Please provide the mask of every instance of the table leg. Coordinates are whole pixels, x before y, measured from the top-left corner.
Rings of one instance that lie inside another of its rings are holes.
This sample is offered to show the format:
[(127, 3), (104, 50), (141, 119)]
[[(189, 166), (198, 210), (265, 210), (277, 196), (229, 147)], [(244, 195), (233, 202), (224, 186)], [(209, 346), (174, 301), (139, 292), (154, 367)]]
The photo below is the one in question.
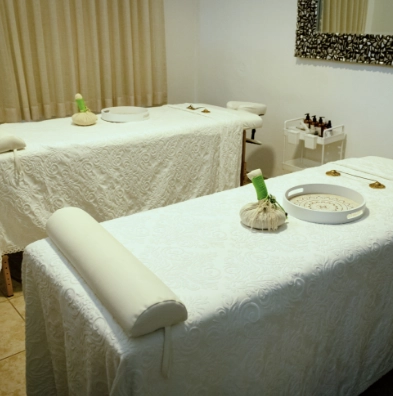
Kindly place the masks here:
[(2, 272), (5, 285), (5, 289), (6, 295), (7, 297), (11, 297), (13, 294), (13, 288), (12, 283), (8, 257), (7, 255), (3, 255), (2, 258), (2, 268), (1, 272)]
[(241, 169), (240, 176), (240, 186), (243, 186), (245, 183), (247, 170), (246, 167), (245, 154), (246, 156), (246, 130), (243, 130), (242, 147)]

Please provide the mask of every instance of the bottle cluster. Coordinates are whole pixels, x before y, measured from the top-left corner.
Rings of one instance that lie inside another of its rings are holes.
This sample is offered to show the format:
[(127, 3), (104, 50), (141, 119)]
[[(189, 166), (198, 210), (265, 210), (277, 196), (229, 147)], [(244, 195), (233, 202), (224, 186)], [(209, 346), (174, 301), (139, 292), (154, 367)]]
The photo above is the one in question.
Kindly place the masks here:
[(310, 113), (305, 113), (306, 117), (304, 120), (304, 124), (309, 128), (309, 132), (320, 137), (324, 137), (324, 131), (329, 129), (332, 128), (332, 124), (330, 120), (327, 122), (323, 121), (325, 117), (321, 116), (317, 122), (317, 117), (318, 116), (314, 115), (310, 117)]

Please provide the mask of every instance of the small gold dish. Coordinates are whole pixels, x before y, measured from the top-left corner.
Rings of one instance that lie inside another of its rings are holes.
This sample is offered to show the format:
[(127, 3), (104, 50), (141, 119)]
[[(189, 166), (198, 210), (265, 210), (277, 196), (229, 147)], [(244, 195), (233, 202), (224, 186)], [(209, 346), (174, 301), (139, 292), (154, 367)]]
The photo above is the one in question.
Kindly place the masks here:
[(211, 112), (207, 109), (205, 109), (201, 112), (205, 113), (209, 113)]
[(190, 105), (186, 108), (192, 110), (197, 110), (191, 105)]
[(341, 175), (338, 171), (334, 170), (330, 170), (332, 171), (328, 171), (327, 170), (326, 175), (336, 177)]
[(384, 185), (381, 183), (377, 181), (375, 182), (370, 184), (369, 186), (374, 189), (384, 189), (386, 188), (385, 185)]
[[(381, 183), (377, 181), (376, 181), (373, 183), (369, 184), (369, 187), (373, 189), (384, 189), (387, 187)], [(341, 175), (341, 173), (335, 170), (331, 170), (326, 172), (326, 175), (335, 177)], [(369, 179), (364, 177), (351, 174), (350, 173), (342, 172), (343, 173), (352, 176), (361, 178), (367, 180), (372, 180), (374, 179)]]

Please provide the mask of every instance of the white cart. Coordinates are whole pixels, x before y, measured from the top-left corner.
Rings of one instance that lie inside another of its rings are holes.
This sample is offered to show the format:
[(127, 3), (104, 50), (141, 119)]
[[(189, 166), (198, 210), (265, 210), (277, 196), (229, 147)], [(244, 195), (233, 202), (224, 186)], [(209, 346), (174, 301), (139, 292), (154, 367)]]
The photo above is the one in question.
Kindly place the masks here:
[[(292, 172), (307, 168), (321, 165), (325, 163), (325, 146), (342, 140), (342, 143), (339, 147), (339, 159), (343, 158), (345, 134), (344, 131), (344, 125), (338, 125), (324, 131), (324, 137), (320, 137), (299, 129), (297, 127), (304, 117), (297, 118), (285, 121), (284, 126), (284, 140), (283, 163), (283, 169)], [(319, 146), (321, 146), (321, 160), (319, 161), (307, 158), (306, 154), (306, 150), (314, 150)], [(288, 155), (288, 150), (291, 145), (296, 145), (299, 149), (295, 158), (287, 159)]]

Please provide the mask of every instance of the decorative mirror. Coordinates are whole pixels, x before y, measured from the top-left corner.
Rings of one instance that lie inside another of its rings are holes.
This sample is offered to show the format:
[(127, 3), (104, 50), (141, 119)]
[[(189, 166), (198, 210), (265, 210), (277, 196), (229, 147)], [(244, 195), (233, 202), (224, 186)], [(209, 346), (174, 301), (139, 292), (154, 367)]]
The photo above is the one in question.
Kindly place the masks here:
[(296, 57), (361, 63), (368, 64), (388, 65), (393, 66), (393, 0), (298, 0), (298, 11), (295, 54)]

